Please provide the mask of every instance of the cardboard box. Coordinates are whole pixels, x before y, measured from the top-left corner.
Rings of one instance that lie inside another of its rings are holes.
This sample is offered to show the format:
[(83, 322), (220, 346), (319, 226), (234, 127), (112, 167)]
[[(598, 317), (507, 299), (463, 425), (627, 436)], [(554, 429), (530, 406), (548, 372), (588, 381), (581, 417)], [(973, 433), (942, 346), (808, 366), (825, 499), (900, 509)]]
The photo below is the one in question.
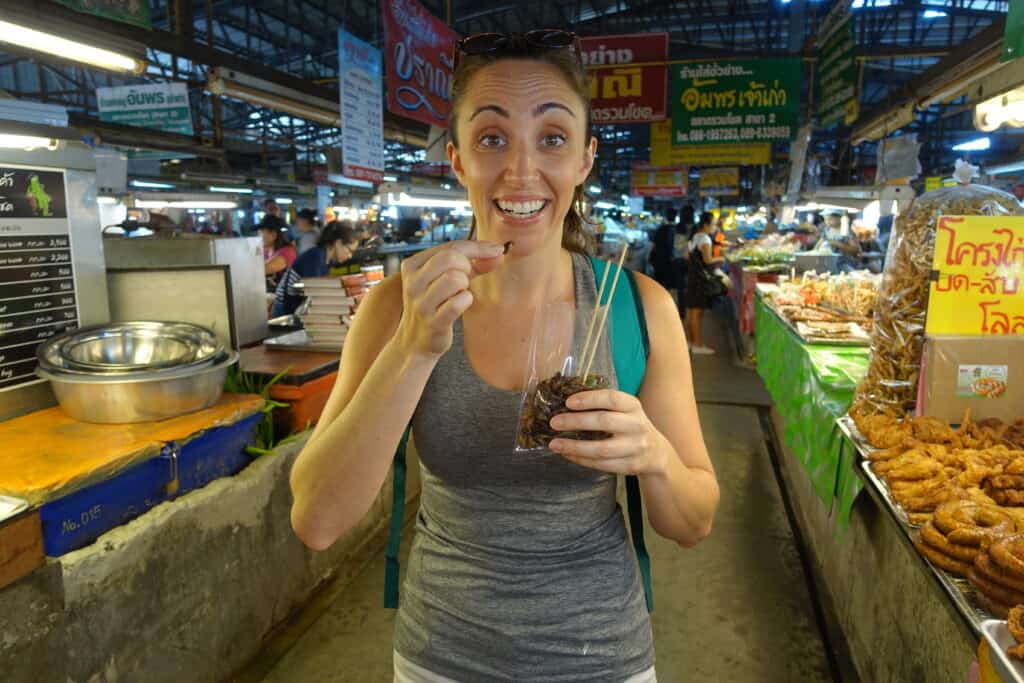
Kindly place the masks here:
[(45, 560), (41, 522), (38, 509), (22, 513), (0, 523), (0, 589), (25, 576), (44, 564)]
[(954, 424), (960, 423), (968, 410), (974, 421), (990, 418), (1012, 421), (1024, 416), (1024, 334), (1007, 336), (931, 337), (926, 339), (918, 403), (918, 414), (944, 419)]

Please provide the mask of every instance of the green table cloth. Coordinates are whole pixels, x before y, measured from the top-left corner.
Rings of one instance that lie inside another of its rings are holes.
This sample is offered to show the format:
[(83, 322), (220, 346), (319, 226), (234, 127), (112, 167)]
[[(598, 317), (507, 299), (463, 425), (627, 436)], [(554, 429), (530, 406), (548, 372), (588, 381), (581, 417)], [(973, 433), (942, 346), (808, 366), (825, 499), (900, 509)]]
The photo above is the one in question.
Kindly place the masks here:
[(853, 501), (862, 488), (855, 471), (857, 453), (836, 426), (837, 419), (846, 414), (853, 400), (856, 385), (867, 372), (870, 353), (868, 348), (805, 343), (758, 295), (756, 306), (756, 348), (757, 368), (785, 424), (784, 443), (800, 461), (821, 500), (832, 510), (839, 525), (845, 527)]

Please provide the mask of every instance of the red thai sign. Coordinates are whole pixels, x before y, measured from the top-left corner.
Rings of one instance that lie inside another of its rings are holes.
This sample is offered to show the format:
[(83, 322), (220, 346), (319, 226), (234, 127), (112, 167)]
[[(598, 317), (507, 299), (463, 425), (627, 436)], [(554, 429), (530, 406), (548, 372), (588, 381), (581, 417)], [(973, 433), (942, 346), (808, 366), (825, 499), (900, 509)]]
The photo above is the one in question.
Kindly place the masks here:
[(431, 125), (447, 128), (450, 108), (450, 89), (454, 67), (453, 61), (454, 47), (459, 35), (434, 16), (415, 0), (382, 0), (385, 36), (388, 110), (396, 115), (409, 118)]
[(665, 119), (667, 110), (667, 94), (668, 72), (667, 65), (655, 66), (630, 66), (650, 62), (666, 62), (669, 57), (669, 33), (647, 33), (612, 36), (579, 38), (579, 47), (583, 61), (591, 74), (591, 95), (594, 124), (649, 123)]

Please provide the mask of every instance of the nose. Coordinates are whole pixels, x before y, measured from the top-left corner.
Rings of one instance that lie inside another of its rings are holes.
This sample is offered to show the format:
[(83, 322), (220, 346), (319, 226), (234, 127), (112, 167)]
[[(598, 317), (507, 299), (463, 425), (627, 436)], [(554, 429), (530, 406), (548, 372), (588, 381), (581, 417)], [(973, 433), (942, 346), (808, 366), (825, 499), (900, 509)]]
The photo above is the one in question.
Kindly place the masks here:
[(506, 180), (512, 185), (525, 185), (536, 178), (537, 172), (536, 160), (534, 157), (535, 151), (529, 143), (526, 138), (521, 138), (510, 146), (511, 148), (506, 161)]

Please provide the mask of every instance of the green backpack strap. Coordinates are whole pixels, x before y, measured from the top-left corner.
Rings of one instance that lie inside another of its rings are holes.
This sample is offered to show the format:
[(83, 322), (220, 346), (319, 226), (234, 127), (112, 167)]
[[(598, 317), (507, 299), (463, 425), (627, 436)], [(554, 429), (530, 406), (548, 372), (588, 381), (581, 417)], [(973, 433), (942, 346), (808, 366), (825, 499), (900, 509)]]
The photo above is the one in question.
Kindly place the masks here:
[(399, 557), (402, 525), (404, 520), (405, 497), (407, 468), (406, 463), (406, 449), (411, 430), (411, 424), (402, 435), (393, 460), (393, 496), (390, 525), (385, 556), (386, 560), (385, 575), (385, 595), (384, 604), (385, 608), (397, 609), (399, 600), (399, 580), (400, 568)]
[[(609, 325), (612, 355), (620, 390), (637, 396), (643, 382), (650, 345), (643, 306), (634, 272), (625, 269), (622, 273), (629, 285), (616, 287), (609, 314)], [(632, 540), (642, 578), (648, 611), (652, 612), (654, 607), (650, 557), (644, 539), (644, 520), (641, 493), (638, 477), (629, 474), (626, 478), (627, 508)], [(613, 266), (608, 262), (592, 257), (591, 262), (595, 272), (595, 281), (600, 282), (606, 268)]]

